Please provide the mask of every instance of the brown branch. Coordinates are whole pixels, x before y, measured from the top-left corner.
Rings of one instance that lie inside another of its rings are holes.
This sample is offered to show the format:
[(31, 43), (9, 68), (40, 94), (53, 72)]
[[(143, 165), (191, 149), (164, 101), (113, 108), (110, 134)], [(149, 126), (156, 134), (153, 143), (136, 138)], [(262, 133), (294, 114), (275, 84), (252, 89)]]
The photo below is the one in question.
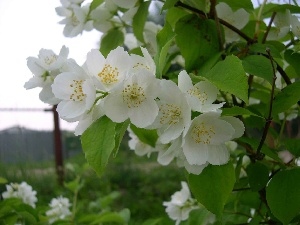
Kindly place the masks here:
[(270, 102), (268, 114), (265, 125), (264, 129), (263, 134), (256, 152), (257, 158), (259, 160), (261, 160), (261, 150), (264, 143), (266, 139), (268, 132), (272, 119), (272, 111), (274, 95), (275, 86), (276, 76), (276, 71), (275, 69), (273, 57), (271, 56), (270, 49), (267, 49), (266, 51), (268, 55), (272, 66), (273, 72), (273, 79), (271, 93), (270, 98)]
[[(255, 41), (237, 28), (232, 25), (224, 20), (219, 18), (218, 19), (218, 20), (220, 23), (228, 28), (238, 34), (243, 38), (249, 43), (254, 43)], [(202, 18), (207, 18), (207, 15), (202, 11), (198, 9), (192, 7), (186, 4), (179, 1), (174, 4), (175, 7), (181, 7), (186, 9), (197, 14)]]
[(271, 28), (271, 26), (276, 15), (276, 12), (273, 12), (273, 13), (270, 20), (266, 31), (263, 37), (262, 42), (263, 43), (265, 43), (268, 35)]

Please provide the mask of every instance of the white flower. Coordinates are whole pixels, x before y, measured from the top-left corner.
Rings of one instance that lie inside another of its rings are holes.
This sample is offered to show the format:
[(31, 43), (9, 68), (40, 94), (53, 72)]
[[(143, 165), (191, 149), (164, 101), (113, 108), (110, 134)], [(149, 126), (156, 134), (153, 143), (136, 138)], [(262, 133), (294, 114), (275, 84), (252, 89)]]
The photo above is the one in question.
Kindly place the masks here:
[(49, 219), (49, 223), (51, 224), (60, 219), (64, 219), (72, 214), (71, 213), (69, 209), (69, 208), (71, 205), (68, 198), (67, 198), (60, 196), (58, 198), (54, 198), (52, 199), (50, 204), (48, 205), (52, 208), (47, 211), (46, 210), (46, 214)]
[(137, 72), (138, 70), (145, 69), (149, 71), (154, 75), (155, 75), (156, 71), (156, 67), (155, 63), (153, 59), (146, 48), (141, 47), (141, 50), (143, 54), (143, 57), (139, 55), (131, 54), (131, 58), (133, 62), (133, 64), (131, 70), (133, 72)]
[(290, 30), (290, 23), (291, 19), (290, 11), (288, 10), (283, 11), (285, 12), (277, 12), (275, 17), (274, 20), (275, 27), (272, 27), (272, 28), (269, 32), (267, 39), (270, 40), (277, 40), (285, 36)]
[[(222, 19), (235, 27), (239, 29), (241, 29), (248, 23), (249, 19), (249, 14), (243, 9), (242, 8), (237, 10), (234, 13), (228, 4), (222, 2), (216, 5), (216, 9), (218, 17)], [(226, 42), (230, 42), (237, 41), (239, 38), (238, 34), (235, 33), (229, 29), (225, 27), (224, 26), (225, 38)]]
[(94, 77), (98, 81), (96, 86), (101, 90), (108, 91), (124, 80), (128, 70), (132, 67), (132, 61), (128, 53), (122, 47), (118, 47), (113, 50), (108, 54), (106, 58), (96, 49), (90, 51), (87, 55), (87, 59), (85, 63), (88, 71), (90, 75)]
[(74, 4), (69, 7), (70, 12), (72, 10), (72, 14), (59, 22), (61, 24), (65, 24), (64, 31), (63, 29), (63, 34), (67, 37), (74, 37), (83, 32), (83, 30), (89, 31), (92, 30), (93, 26), (93, 21), (91, 20), (88, 21), (87, 18), (89, 11), (89, 4), (86, 5), (81, 7), (75, 4)]
[(144, 128), (152, 124), (156, 117), (158, 113), (158, 107), (155, 100), (157, 96), (157, 90), (158, 88), (157, 81), (153, 74), (146, 70), (142, 70), (138, 72), (133, 74), (129, 74), (128, 78), (126, 79), (112, 90), (112, 92), (105, 97), (104, 102), (104, 109), (105, 113), (112, 121), (117, 122), (122, 122), (129, 118), (131, 122), (137, 127)]
[(157, 117), (151, 127), (152, 128), (158, 129), (159, 139), (160, 142), (165, 144), (179, 137), (183, 131), (186, 126), (190, 123), (191, 117), (191, 109), (184, 95), (173, 81), (167, 80), (160, 80), (160, 84), (158, 98), (157, 103), (159, 107), (159, 112)]
[(103, 105), (103, 101), (101, 99), (97, 101), (97, 102), (92, 108), (84, 113), (79, 120), (79, 121), (75, 129), (75, 130), (74, 134), (77, 136), (82, 134), (90, 125), (102, 116), (104, 115)]
[(295, 16), (292, 16), (291, 19), (291, 28), (292, 32), (296, 37), (300, 38), (300, 23), (299, 19)]
[(179, 73), (178, 80), (178, 85), (180, 89), (186, 96), (189, 103), (193, 111), (203, 112), (214, 111), (220, 108), (225, 104), (223, 103), (215, 104), (211, 104), (217, 99), (218, 90), (214, 85), (207, 81), (201, 81), (193, 85), (190, 77), (185, 70), (184, 70)]
[(60, 74), (56, 77), (52, 86), (52, 90), (54, 94), (57, 98), (62, 100), (57, 106), (57, 110), (61, 118), (70, 121), (76, 120), (92, 107), (96, 98), (96, 93), (95, 88), (91, 79), (81, 67), (74, 63), (70, 63), (69, 68), (70, 72), (64, 72)]
[(183, 142), (183, 151), (189, 164), (194, 165), (200, 165), (204, 164), (208, 162), (214, 165), (221, 165), (227, 163), (229, 159), (229, 153), (226, 147), (225, 142), (231, 140), (235, 134), (235, 130), (231, 124), (221, 119), (219, 113), (209, 112), (194, 118), (189, 128), (185, 130)]
[(34, 76), (27, 81), (24, 86), (27, 90), (32, 88), (41, 87), (42, 89), (39, 96), (42, 101), (49, 104), (54, 105), (58, 103), (59, 99), (55, 98), (54, 94), (52, 93), (51, 86), (55, 77), (61, 72), (65, 64), (66, 64), (69, 51), (64, 45), (60, 51), (59, 55), (55, 54), (52, 50), (46, 49), (41, 49), (39, 52), (38, 57), (27, 57), (27, 65), (30, 70)]
[(20, 183), (22, 184), (14, 183), (12, 183), (6, 186), (7, 191), (3, 192), (2, 195), (3, 199), (12, 198), (18, 198), (22, 200), (23, 202), (24, 203), (29, 205), (35, 208), (36, 205), (34, 204), (37, 202), (36, 191), (33, 190), (32, 187), (25, 182), (24, 181)]
[[(157, 34), (162, 28), (160, 25), (156, 24), (151, 21), (147, 21), (145, 24), (143, 35), (144, 39), (146, 45), (145, 46), (148, 50), (150, 54), (150, 55), (154, 56), (156, 54), (157, 48), (156, 36)], [(135, 34), (130, 33), (126, 33), (125, 35), (125, 39), (124, 44), (130, 49), (134, 49), (144, 44), (139, 41), (138, 41), (134, 35)]]
[(191, 211), (195, 209), (198, 209), (199, 207), (196, 203), (196, 202), (191, 196), (191, 195), (190, 191), (186, 182), (182, 181), (181, 184), (182, 188), (181, 190), (174, 193), (171, 197), (171, 201), (169, 202), (163, 202), (163, 205), (166, 206), (166, 211), (168, 215), (171, 219), (176, 221), (176, 225), (177, 225), (182, 221), (187, 220), (190, 212)]
[(99, 31), (103, 32), (104, 33), (114, 27), (113, 13), (107, 8), (105, 3), (104, 3), (100, 5), (90, 13), (90, 16), (93, 21), (93, 27)]
[(139, 139), (130, 128), (127, 128), (130, 139), (128, 143), (130, 149), (134, 151), (136, 155), (141, 156), (147, 155), (147, 157), (150, 157), (151, 153), (156, 152), (157, 150), (151, 146), (139, 140)]
[(178, 157), (182, 152), (182, 146), (181, 148), (182, 142), (182, 136), (181, 136), (167, 144), (163, 144), (158, 142), (156, 145), (156, 148), (158, 152), (158, 156), (157, 160), (160, 164), (165, 166), (166, 165), (170, 164), (173, 160), (174, 159)]

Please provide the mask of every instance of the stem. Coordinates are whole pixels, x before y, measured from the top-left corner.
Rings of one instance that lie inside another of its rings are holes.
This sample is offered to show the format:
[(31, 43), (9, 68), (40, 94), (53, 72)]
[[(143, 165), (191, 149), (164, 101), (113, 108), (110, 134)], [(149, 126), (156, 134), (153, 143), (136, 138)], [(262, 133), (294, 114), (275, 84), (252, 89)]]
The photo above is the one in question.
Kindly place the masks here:
[(263, 43), (265, 43), (268, 35), (271, 28), (271, 26), (276, 15), (276, 12), (273, 12), (273, 13), (270, 20), (266, 31), (263, 37), (262, 42)]
[(259, 29), (260, 25), (262, 12), (265, 5), (267, 1), (268, 0), (264, 0), (261, 6), (260, 7), (257, 17), (256, 22), (255, 32), (254, 36), (254, 40), (256, 40), (258, 36), (260, 28)]
[(276, 76), (276, 71), (274, 66), (273, 57), (271, 56), (270, 49), (267, 49), (266, 51), (268, 55), (272, 66), (273, 72), (273, 79), (271, 93), (270, 98), (270, 102), (268, 116), (267, 116), (265, 125), (262, 137), (256, 152), (256, 159), (261, 160), (262, 160), (264, 156), (265, 155), (261, 154), (261, 150), (267, 136), (268, 132), (272, 119), (272, 110), (274, 95), (275, 86)]
[(214, 18), (216, 25), (217, 32), (218, 34), (218, 38), (219, 48), (222, 52), (224, 49), (224, 44), (222, 38), (221, 28), (219, 20), (217, 14), (215, 6), (216, 8), (216, 0), (211, 0), (211, 5), (210, 12), (209, 14), (211, 18)]

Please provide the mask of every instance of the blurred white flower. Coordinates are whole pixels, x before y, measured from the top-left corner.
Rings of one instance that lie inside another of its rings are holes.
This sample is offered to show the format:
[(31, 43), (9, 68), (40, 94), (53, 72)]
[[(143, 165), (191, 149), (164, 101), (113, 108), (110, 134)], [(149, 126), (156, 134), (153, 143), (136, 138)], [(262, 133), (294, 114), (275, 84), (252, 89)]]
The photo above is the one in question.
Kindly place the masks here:
[(181, 190), (174, 193), (171, 197), (171, 201), (167, 202), (163, 202), (163, 205), (166, 206), (166, 211), (168, 215), (171, 219), (176, 221), (175, 225), (179, 225), (180, 222), (188, 219), (189, 214), (191, 210), (198, 209), (199, 207), (196, 201), (191, 196), (191, 194), (188, 186), (186, 182), (182, 181), (181, 184), (182, 188)]
[(298, 38), (300, 38), (300, 23), (299, 19), (295, 16), (292, 16), (291, 19), (291, 29), (293, 34)]
[[(235, 27), (239, 29), (241, 29), (248, 23), (249, 19), (249, 14), (242, 8), (234, 12), (233, 11), (230, 7), (230, 6), (225, 3), (222, 2), (216, 5), (216, 9), (218, 17), (222, 19)], [(224, 27), (225, 38), (226, 42), (231, 42), (239, 40), (239, 35), (234, 32), (226, 27)]]
[(275, 17), (274, 20), (275, 27), (272, 27), (270, 31), (269, 32), (267, 39), (270, 40), (277, 40), (283, 37), (290, 31), (291, 17), (290, 11), (287, 9), (283, 12), (277, 12)]
[(64, 45), (57, 56), (52, 50), (48, 49), (41, 49), (39, 52), (38, 57), (27, 57), (27, 65), (30, 70), (33, 74), (33, 77), (28, 80), (24, 85), (27, 90), (32, 88), (41, 87), (42, 89), (39, 96), (41, 101), (53, 105), (57, 104), (60, 100), (56, 98), (52, 92), (51, 86), (56, 76), (63, 71), (63, 68), (66, 63), (68, 59), (67, 59), (69, 52), (68, 47), (67, 49)]
[(22, 200), (23, 202), (24, 203), (29, 205), (33, 207), (34, 208), (36, 207), (35, 203), (37, 202), (37, 198), (36, 196), (37, 192), (32, 189), (32, 186), (29, 185), (24, 181), (19, 184), (17, 183), (12, 183), (6, 186), (7, 191), (3, 192), (2, 195), (3, 199), (12, 198), (18, 198)]
[(65, 14), (65, 18), (58, 23), (66, 25), (65, 26), (63, 32), (63, 34), (67, 37), (74, 37), (82, 33), (85, 29), (85, 31), (89, 31), (93, 29), (93, 22), (92, 20), (88, 20), (87, 15), (88, 17), (89, 9), (90, 5), (88, 4), (83, 6), (75, 5), (77, 4), (73, 4), (67, 9), (72, 13), (67, 13)]
[(141, 156), (147, 155), (147, 157), (150, 157), (151, 153), (156, 152), (157, 152), (157, 150), (151, 146), (139, 140), (139, 139), (130, 128), (127, 128), (130, 139), (128, 143), (130, 149), (134, 151), (136, 155)]
[(67, 198), (60, 196), (56, 198), (54, 198), (52, 199), (49, 205), (52, 208), (47, 211), (46, 210), (46, 215), (49, 219), (49, 223), (51, 224), (60, 219), (64, 219), (69, 216), (71, 215), (71, 211), (69, 209), (71, 205), (68, 198)]

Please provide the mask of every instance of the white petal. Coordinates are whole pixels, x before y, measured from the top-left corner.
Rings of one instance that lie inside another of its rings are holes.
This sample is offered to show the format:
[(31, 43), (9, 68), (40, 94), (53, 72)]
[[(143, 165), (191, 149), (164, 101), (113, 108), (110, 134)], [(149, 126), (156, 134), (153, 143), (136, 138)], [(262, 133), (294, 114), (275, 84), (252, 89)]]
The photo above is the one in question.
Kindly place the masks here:
[(113, 121), (118, 123), (121, 122), (125, 121), (128, 117), (128, 110), (126, 105), (125, 105), (121, 96), (121, 94), (109, 94), (104, 100), (104, 111), (105, 115), (111, 119)]
[(147, 100), (144, 102), (145, 103), (140, 105), (138, 110), (130, 110), (129, 108), (129, 117), (132, 123), (138, 127), (143, 128), (144, 128), (152, 124), (154, 121), (157, 115), (159, 110), (157, 105), (155, 101), (153, 100)]
[(192, 81), (190, 77), (185, 70), (184, 70), (180, 72), (178, 76), (178, 86), (183, 93), (185, 93), (193, 87)]
[(232, 137), (233, 138), (237, 138), (241, 137), (244, 133), (245, 132), (245, 128), (243, 122), (239, 119), (235, 117), (227, 116), (223, 117), (221, 117), (221, 119), (226, 121), (226, 122), (230, 123), (233, 128), (234, 128), (235, 132)]
[(221, 144), (223, 145), (210, 145), (208, 151), (208, 162), (213, 165), (222, 165), (227, 163), (230, 155), (228, 150), (225, 144)]

